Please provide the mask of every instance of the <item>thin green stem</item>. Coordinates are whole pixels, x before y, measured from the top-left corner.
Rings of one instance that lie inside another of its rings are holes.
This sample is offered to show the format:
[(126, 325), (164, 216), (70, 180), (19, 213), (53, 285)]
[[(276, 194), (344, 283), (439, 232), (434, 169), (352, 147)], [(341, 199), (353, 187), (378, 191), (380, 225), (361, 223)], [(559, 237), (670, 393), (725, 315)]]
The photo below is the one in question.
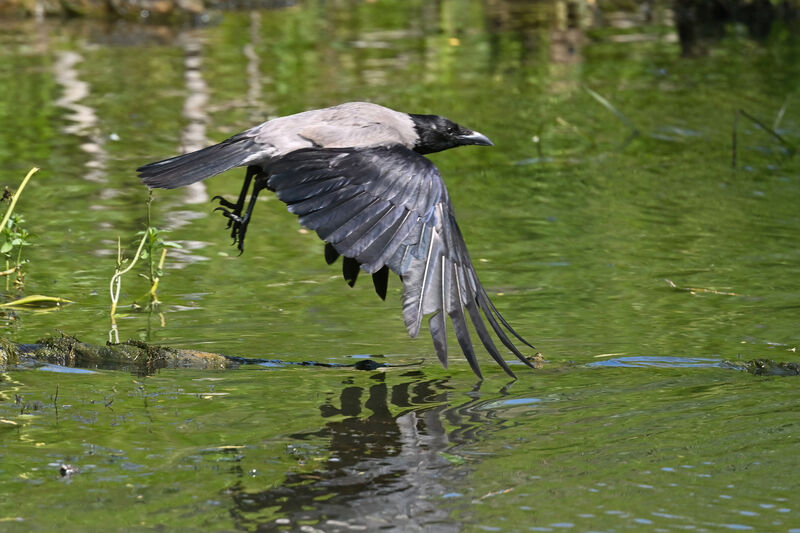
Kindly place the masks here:
[(129, 265), (124, 270), (119, 270), (121, 263), (121, 252), (118, 244), (118, 261), (117, 272), (112, 277), (110, 284), (110, 290), (112, 302), (111, 315), (113, 317), (115, 313), (119, 296), (121, 285), (121, 277), (133, 268), (137, 262), (148, 236), (146, 231), (140, 242), (134, 257)]
[(35, 173), (40, 169), (34, 166), (28, 173), (23, 180), (18, 189), (13, 195), (8, 210), (7, 210), (3, 219), (0, 223), (0, 228), (5, 228), (16, 204), (24, 188), (34, 173)]

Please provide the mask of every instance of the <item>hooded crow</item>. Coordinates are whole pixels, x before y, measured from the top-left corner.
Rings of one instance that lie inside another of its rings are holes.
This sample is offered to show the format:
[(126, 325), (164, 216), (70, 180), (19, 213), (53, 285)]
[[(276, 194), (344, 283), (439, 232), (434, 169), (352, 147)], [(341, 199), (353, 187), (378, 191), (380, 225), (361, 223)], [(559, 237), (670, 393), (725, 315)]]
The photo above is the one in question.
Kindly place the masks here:
[(353, 287), (360, 269), (372, 275), (377, 294), (385, 300), (389, 269), (400, 276), (403, 286), (402, 306), (405, 325), (411, 337), (417, 337), (423, 317), (429, 315), (428, 325), (439, 361), (447, 368), (447, 340), (445, 315), (449, 317), (458, 343), (476, 376), (482, 377), (468, 329), (467, 315), (487, 351), (511, 378), (515, 376), (499, 352), (487, 328), (487, 322), (500, 341), (525, 364), (532, 367), (505, 331), (533, 349), (508, 323), (490, 301), (473, 268), (444, 183), (435, 165), (423, 155), (465, 145), (493, 145), (487, 137), (437, 115), (407, 114), (371, 103), (355, 102), (273, 119), (207, 148), (142, 166), (137, 170), (142, 182), (152, 188), (178, 188), (219, 174), (235, 167), (247, 167), (245, 179), (236, 203), (215, 196), (241, 252), (257, 196), (262, 189), (270, 189), (299, 217), (300, 224), (315, 231), (325, 243), (325, 258), (329, 265), (342, 255), (344, 278)]

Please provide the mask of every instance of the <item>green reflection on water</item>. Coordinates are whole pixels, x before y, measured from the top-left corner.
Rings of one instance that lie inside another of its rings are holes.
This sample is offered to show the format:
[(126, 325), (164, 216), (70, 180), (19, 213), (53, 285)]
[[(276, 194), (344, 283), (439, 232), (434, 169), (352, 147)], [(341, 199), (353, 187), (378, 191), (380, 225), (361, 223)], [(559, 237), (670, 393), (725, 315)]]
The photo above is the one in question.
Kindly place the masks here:
[[(393, 280), (387, 302), (377, 301), (368, 282), (350, 290), (322, 259), (322, 246), (273, 197), (259, 202), (245, 255), (238, 257), (207, 197), (236, 194), (243, 173), (234, 171), (194, 191), (158, 191), (153, 221), (186, 247), (170, 255), (160, 289), (163, 317), (134, 312), (119, 321), (122, 336), (243, 356), (345, 362), (356, 354), (383, 355), (390, 364), (426, 360), (418, 372), (360, 373), (352, 370), (248, 369), (224, 373), (165, 371), (145, 379), (108, 371), (89, 376), (13, 370), (0, 381), (0, 450), (0, 525), (27, 530), (165, 526), (217, 530), (332, 520), (374, 526), (411, 511), (404, 525), (447, 530), (494, 527), (509, 531), (572, 524), (575, 530), (745, 526), (761, 531), (800, 528), (793, 502), (798, 398), (793, 380), (754, 378), (718, 368), (583, 368), (582, 364), (623, 356), (796, 360), (800, 224), (798, 163), (752, 123), (739, 121), (739, 170), (730, 170), (732, 116), (741, 107), (770, 123), (786, 102), (780, 135), (799, 145), (796, 89), (800, 75), (797, 42), (781, 33), (765, 44), (732, 37), (713, 44), (707, 56), (684, 60), (665, 18), (631, 28), (565, 28), (555, 7), (467, 2), (381, 2), (342, 6), (312, 5), (254, 13), (227, 13), (212, 27), (191, 30), (4, 22), (0, 54), (0, 166), (6, 183), (17, 183), (31, 165), (42, 167), (17, 206), (38, 238), (28, 254), (26, 291), (64, 297), (79, 303), (55, 313), (21, 313), (4, 321), (5, 335), (26, 343), (59, 329), (95, 344), (107, 338), (108, 295), (117, 235), (132, 244), (143, 223), (145, 192), (133, 174), (137, 165), (233, 134), (266, 118), (349, 100), (370, 100), (412, 112), (438, 112), (489, 135), (497, 146), (436, 155), (481, 279), (505, 317), (559, 368), (524, 374), (509, 390), (499, 369), (483, 364), (489, 378), (478, 393), (465, 362), (455, 355), (447, 372), (438, 367), (428, 339), (408, 340), (399, 312), (399, 283)], [(585, 85), (603, 95), (638, 128), (642, 135), (626, 143), (630, 130), (583, 89)], [(147, 291), (143, 280), (129, 278), (123, 286), (127, 303)], [(56, 472), (63, 461), (81, 469), (65, 483)], [(736, 296), (671, 289), (665, 278), (684, 288), (706, 288)]]

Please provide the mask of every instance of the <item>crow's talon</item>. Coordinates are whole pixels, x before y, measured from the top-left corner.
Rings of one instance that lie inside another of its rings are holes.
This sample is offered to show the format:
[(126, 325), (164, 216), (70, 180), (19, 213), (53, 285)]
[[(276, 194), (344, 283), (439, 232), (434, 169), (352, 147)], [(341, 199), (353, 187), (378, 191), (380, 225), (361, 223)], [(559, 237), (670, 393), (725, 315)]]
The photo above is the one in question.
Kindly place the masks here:
[(235, 203), (229, 201), (219, 195), (215, 195), (210, 201), (218, 201), (221, 206), (234, 210), (234, 212), (241, 212), (242, 206), (240, 206)]
[(226, 210), (224, 207), (218, 207), (213, 210), (215, 211), (219, 211), (226, 217), (231, 221), (238, 223), (243, 223), (243, 218), (235, 212)]
[(244, 248), (243, 244), (254, 203), (259, 191), (264, 187), (264, 183), (258, 186), (260, 182), (257, 179), (257, 187), (253, 190), (247, 210), (243, 213), (246, 196), (247, 191), (252, 178), (256, 175), (256, 171), (254, 167), (248, 167), (248, 171), (242, 191), (237, 202), (233, 203), (219, 195), (213, 196), (212, 201), (216, 201), (220, 204), (212, 211), (218, 211), (228, 219), (226, 229), (229, 229), (233, 244), (237, 246), (240, 255), (244, 252)]

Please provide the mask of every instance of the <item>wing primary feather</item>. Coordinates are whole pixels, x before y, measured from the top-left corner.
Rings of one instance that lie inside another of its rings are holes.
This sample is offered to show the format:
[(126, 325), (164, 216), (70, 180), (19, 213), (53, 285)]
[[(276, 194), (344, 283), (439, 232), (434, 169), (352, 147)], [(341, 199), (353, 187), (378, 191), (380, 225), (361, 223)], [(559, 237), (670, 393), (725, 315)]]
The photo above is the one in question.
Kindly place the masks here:
[(388, 284), (389, 271), (388, 267), (384, 265), (384, 266), (374, 273), (372, 275), (373, 284), (377, 294), (382, 300), (386, 299)]
[(406, 245), (403, 245), (401, 250), (400, 247), (390, 258), (388, 262), (393, 270), (399, 273), (400, 277), (404, 277), (402, 273), (408, 270), (408, 265), (410, 262), (411, 253), (410, 246)]
[(401, 275), (409, 271), (411, 264), (415, 257), (414, 249), (419, 247), (426, 229), (425, 225), (421, 224), (418, 216), (415, 215), (410, 218), (410, 222), (414, 226), (409, 228), (406, 236), (403, 240), (401, 245), (397, 249), (389, 258), (387, 262), (391, 269)]
[(497, 318), (504, 327), (518, 339), (526, 345), (535, 350), (535, 347), (517, 333), (510, 325), (502, 316), (488, 297), (487, 298), (487, 302)]
[(483, 379), (471, 341), (466, 322), (460, 297), (461, 291), (455, 264), (452, 265), (455, 295), (457, 296), (456, 303), (448, 312), (457, 339), (473, 372), (481, 379)]
[[(431, 253), (434, 243), (434, 239), (427, 237), (425, 248), (426, 254), (422, 257), (411, 257), (407, 269), (399, 268), (394, 268), (398, 265), (391, 264), (390, 266), (403, 276), (404, 289), (403, 294), (403, 310), (404, 322), (410, 336), (415, 339), (419, 332), (422, 316), (422, 309), (424, 298), (424, 290)], [(426, 234), (433, 234), (433, 227), (426, 227), (422, 233)]]
[(434, 346), (438, 358), (440, 362), (445, 369), (448, 368), (446, 329), (446, 321), (444, 311), (440, 311), (431, 316), (428, 323)]
[(326, 263), (329, 265), (333, 264), (338, 258), (340, 254), (331, 243), (326, 242), (325, 245), (324, 251)]
[[(463, 238), (451, 210), (449, 214), (448, 220), (451, 224), (456, 242), (460, 242), (461, 246), (456, 249), (458, 255), (464, 257), (464, 263), (469, 266), (471, 277), (471, 284), (474, 288), (477, 294), (482, 293), (486, 300), (487, 304), (501, 324), (513, 335), (523, 343), (534, 350), (536, 348), (515, 331), (499, 312), (485, 293), (470, 262), (466, 249), (463, 243)], [(519, 357), (521, 356), (514, 353)]]
[[(431, 273), (431, 263), (434, 258), (433, 250), (437, 240), (435, 233), (434, 233), (430, 237), (428, 248), (424, 259), (425, 265), (420, 286), (419, 300), (417, 305), (415, 331), (418, 331), (422, 320), (426, 290)], [(433, 266), (435, 269), (435, 260)]]
[(511, 378), (517, 379), (515, 375), (508, 366), (497, 349), (483, 321), (474, 299), (470, 299), (466, 306), (469, 315), (475, 329), (482, 343), (491, 356)]
[(446, 317), (447, 309), (447, 282), (448, 278), (447, 273), (447, 257), (443, 254), (440, 259), (441, 265), (441, 285), (440, 289), (441, 305), (441, 309), (429, 319), (429, 329), (431, 333), (437, 355), (444, 368), (448, 368), (447, 349)]
[(487, 303), (491, 303), (486, 294), (483, 292), (476, 296), (476, 300), (491, 326), (502, 343), (521, 361), (529, 367), (534, 368), (534, 366), (516, 347), (511, 341), (497, 322), (494, 317)]
[(360, 267), (359, 262), (355, 259), (348, 257), (343, 257), (343, 277), (350, 287), (353, 287), (355, 284), (359, 273)]

